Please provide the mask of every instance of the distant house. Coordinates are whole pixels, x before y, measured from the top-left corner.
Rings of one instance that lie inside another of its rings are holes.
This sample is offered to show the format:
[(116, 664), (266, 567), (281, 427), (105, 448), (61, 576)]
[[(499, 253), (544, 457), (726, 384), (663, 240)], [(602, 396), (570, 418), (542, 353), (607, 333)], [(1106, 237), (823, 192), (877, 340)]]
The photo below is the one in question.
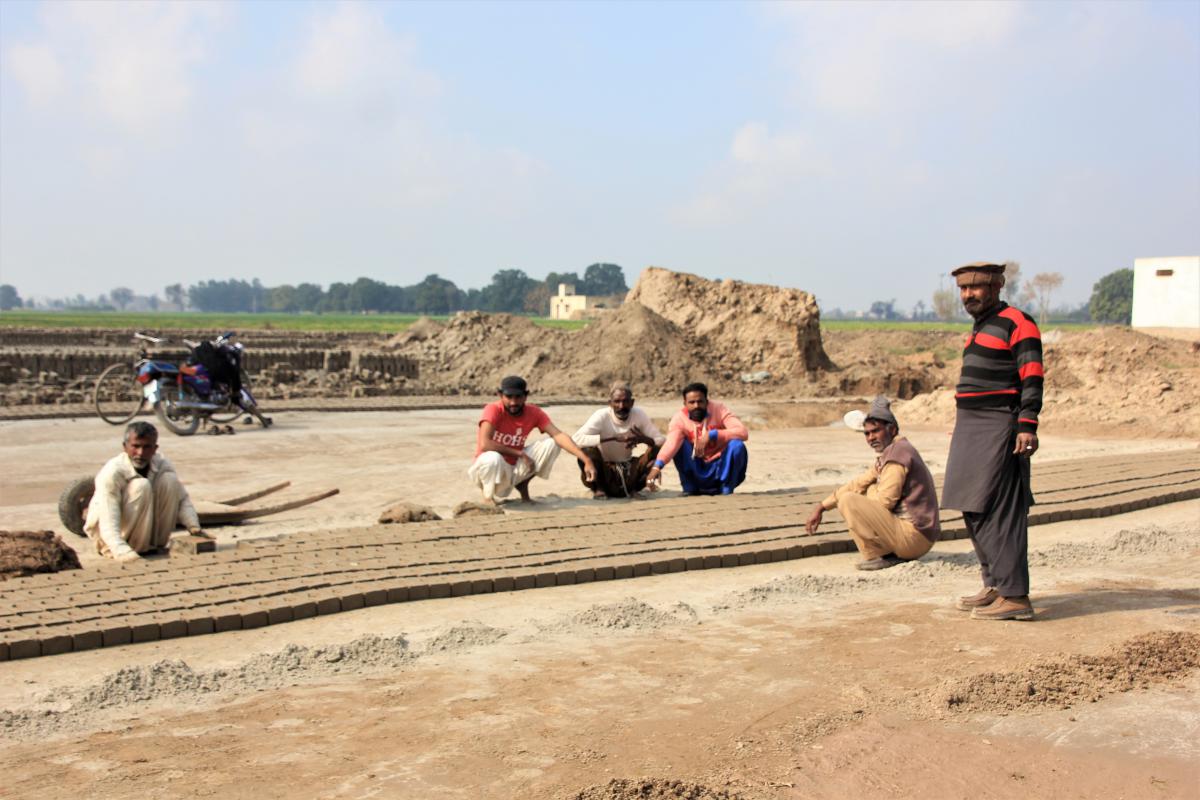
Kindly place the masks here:
[(1186, 257), (1135, 258), (1131, 325), (1135, 328), (1155, 329), (1189, 335), (1200, 332), (1200, 256)]
[(585, 316), (587, 311), (592, 307), (588, 296), (575, 294), (575, 286), (570, 284), (560, 283), (558, 289), (558, 294), (550, 299), (550, 318), (566, 320)]

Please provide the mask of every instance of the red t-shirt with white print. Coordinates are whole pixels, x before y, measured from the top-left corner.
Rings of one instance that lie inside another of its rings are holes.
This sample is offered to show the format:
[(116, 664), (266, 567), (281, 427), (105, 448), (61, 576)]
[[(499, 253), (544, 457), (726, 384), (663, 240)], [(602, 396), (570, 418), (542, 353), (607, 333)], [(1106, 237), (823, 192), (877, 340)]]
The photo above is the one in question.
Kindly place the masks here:
[[(526, 403), (521, 416), (513, 416), (506, 411), (501, 401), (495, 401), (485, 406), (479, 419), (480, 424), (485, 421), (491, 423), (494, 429), (492, 436), (493, 441), (508, 447), (523, 449), (527, 438), (534, 429), (544, 432), (550, 423), (550, 419), (544, 411), (535, 405)], [(507, 463), (515, 464), (518, 459), (514, 456), (502, 454)], [(483, 452), (477, 443), (476, 458)]]

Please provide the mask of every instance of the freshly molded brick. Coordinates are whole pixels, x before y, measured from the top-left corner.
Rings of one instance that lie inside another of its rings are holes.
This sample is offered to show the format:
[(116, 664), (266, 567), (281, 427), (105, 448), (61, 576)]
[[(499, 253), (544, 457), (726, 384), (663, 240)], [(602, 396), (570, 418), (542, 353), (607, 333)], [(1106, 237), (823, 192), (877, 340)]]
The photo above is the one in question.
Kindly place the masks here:
[(274, 625), (292, 621), (295, 619), (293, 606), (279, 606), (271, 608), (267, 611), (268, 620), (267, 624)]
[(685, 561), (685, 567), (687, 571), (701, 570), (705, 568), (704, 563), (704, 558), (701, 556), (693, 556), (687, 558)]
[(820, 547), (818, 543), (813, 542), (811, 543), (807, 543), (803, 545), (803, 553), (802, 557), (806, 558), (820, 555)]
[(626, 564), (617, 566), (614, 569), (614, 579), (628, 579), (634, 577), (634, 566)]
[(772, 551), (768, 550), (754, 552), (754, 564), (766, 564), (772, 562)]
[(171, 618), (160, 622), (160, 635), (162, 639), (178, 638), (188, 635), (188, 622), (181, 618)]
[(98, 648), (103, 645), (103, 639), (101, 631), (97, 630), (87, 630), (78, 632), (73, 635), (73, 651), (84, 651)]
[(615, 577), (615, 568), (611, 566), (603, 566), (595, 568), (595, 581), (604, 581), (613, 580)]
[(746, 552), (738, 555), (738, 566), (745, 566), (755, 564), (755, 553), (751, 552)]
[(436, 583), (429, 586), (430, 599), (439, 599), (446, 598), (451, 596), (451, 585), (448, 583)]
[(721, 556), (721, 567), (725, 568), (729, 568), (738, 566), (740, 562), (739, 556), (736, 554), (726, 554)]
[(686, 571), (686, 560), (682, 556), (668, 560), (668, 573), (674, 573)]
[(269, 621), (269, 613), (265, 610), (253, 610), (242, 615), (242, 629), (253, 629), (263, 627), (267, 625)]
[(535, 588), (544, 588), (556, 585), (556, 578), (554, 573), (540, 573), (535, 576)]
[(409, 598), (409, 587), (404, 586), (394, 587), (387, 590), (387, 602), (392, 603), (406, 602)]
[(215, 632), (215, 626), (213, 618), (209, 616), (190, 617), (187, 621), (187, 635), (190, 636), (210, 634)]
[(832, 541), (825, 541), (818, 543), (819, 554), (823, 556), (833, 554), (834, 550), (834, 546)]
[(365, 607), (365, 599), (362, 592), (352, 592), (341, 597), (341, 609), (344, 611), (355, 610)]
[(57, 634), (55, 635), (49, 635), (42, 639), (41, 644), (41, 655), (48, 656), (71, 652), (73, 645), (73, 640), (71, 635)]
[(420, 585), (410, 586), (408, 594), (410, 601), (426, 600), (430, 598), (430, 587), (426, 584), (418, 584)]
[(652, 573), (652, 565), (648, 562), (641, 562), (633, 565), (633, 577), (643, 577)]
[(713, 569), (722, 567), (722, 557), (717, 555), (705, 555), (703, 558), (703, 569)]
[(214, 617), (214, 632), (218, 633), (233, 630), (241, 630), (243, 623), (243, 619), (241, 614), (237, 613), (220, 613)]
[(589, 583), (595, 581), (595, 570), (591, 568), (584, 568), (574, 571), (574, 581), (576, 584)]
[(128, 644), (132, 641), (132, 633), (129, 625), (116, 625), (102, 630), (102, 645), (106, 647)]
[(158, 641), (161, 637), (161, 632), (160, 625), (156, 622), (138, 622), (131, 625), (131, 641), (135, 643), (139, 643), (151, 641)]
[(27, 658), (40, 657), (42, 654), (42, 644), (40, 640), (36, 639), (23, 639), (21, 640), (13, 641), (9, 643), (9, 659), (14, 660)]
[(471, 582), (471, 594), (481, 594), (492, 593), (494, 590), (494, 584), (492, 579), (476, 579)]
[(515, 587), (515, 579), (510, 576), (504, 576), (494, 579), (493, 583), (494, 592), (502, 592), (513, 591)]
[(293, 620), (300, 620), (316, 617), (318, 613), (318, 609), (316, 601), (310, 600), (296, 602), (292, 607)]
[(336, 597), (324, 597), (317, 601), (317, 613), (320, 615), (325, 615), (339, 613), (342, 611), (342, 603), (340, 598)]
[(388, 602), (387, 589), (373, 589), (364, 593), (364, 602), (367, 607), (372, 607), (382, 605)]
[(456, 597), (469, 596), (472, 592), (472, 581), (459, 581), (451, 584), (451, 596)]

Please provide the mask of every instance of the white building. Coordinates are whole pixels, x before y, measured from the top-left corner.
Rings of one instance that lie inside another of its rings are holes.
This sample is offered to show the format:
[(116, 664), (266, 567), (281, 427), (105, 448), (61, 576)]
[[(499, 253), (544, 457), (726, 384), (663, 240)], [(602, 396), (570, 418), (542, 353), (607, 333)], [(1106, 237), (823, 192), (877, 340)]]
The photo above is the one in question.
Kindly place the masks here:
[(582, 316), (591, 306), (588, 296), (575, 294), (575, 287), (569, 284), (559, 283), (558, 294), (552, 297), (550, 303), (550, 318), (566, 320), (574, 318), (573, 315)]
[(1170, 329), (1182, 333), (1190, 331), (1200, 332), (1200, 256), (1185, 257), (1135, 258), (1131, 327), (1146, 329)]

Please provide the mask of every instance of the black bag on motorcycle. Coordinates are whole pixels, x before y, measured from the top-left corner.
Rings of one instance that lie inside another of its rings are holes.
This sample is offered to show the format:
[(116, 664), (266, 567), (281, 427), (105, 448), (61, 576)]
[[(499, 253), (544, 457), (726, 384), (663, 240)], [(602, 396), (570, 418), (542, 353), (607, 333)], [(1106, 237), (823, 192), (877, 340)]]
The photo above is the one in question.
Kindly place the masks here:
[(240, 354), (235, 348), (227, 347), (216, 348), (211, 342), (205, 341), (198, 345), (189, 358), (189, 363), (203, 365), (213, 383), (222, 383), (229, 387), (231, 398), (238, 399), (241, 395)]

